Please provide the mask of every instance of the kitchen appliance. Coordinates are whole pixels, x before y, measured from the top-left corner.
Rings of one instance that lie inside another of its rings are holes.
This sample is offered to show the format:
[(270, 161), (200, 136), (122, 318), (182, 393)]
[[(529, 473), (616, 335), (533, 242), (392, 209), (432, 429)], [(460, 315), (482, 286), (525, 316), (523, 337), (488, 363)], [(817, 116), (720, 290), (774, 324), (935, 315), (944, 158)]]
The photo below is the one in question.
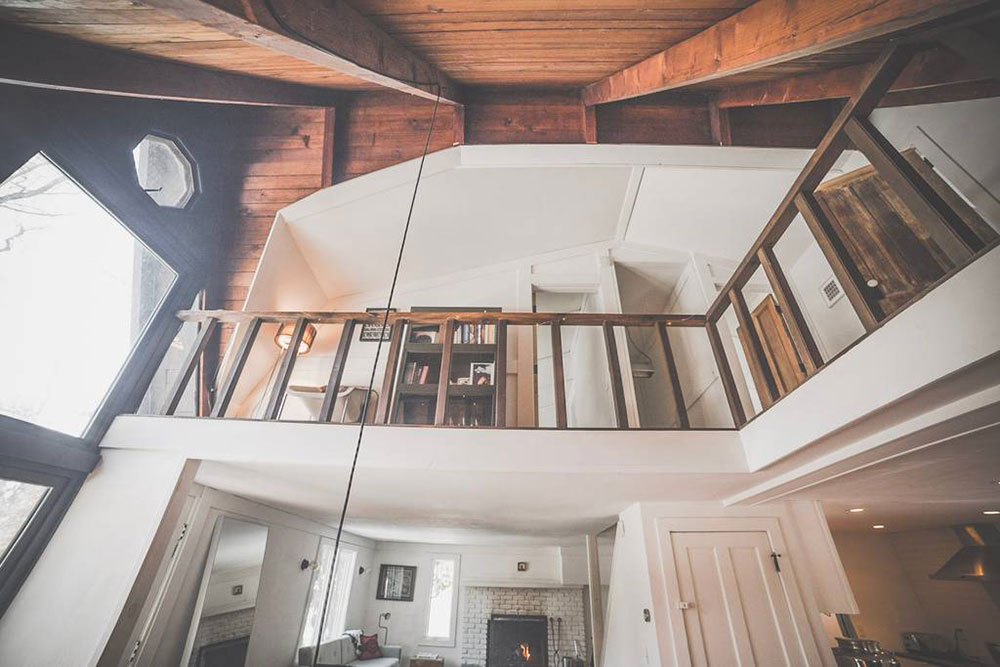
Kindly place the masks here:
[(931, 655), (947, 655), (953, 652), (953, 646), (951, 640), (939, 634), (919, 632), (903, 632), (902, 637), (903, 645), (906, 651), (915, 653)]
[(1000, 581), (1000, 531), (996, 526), (989, 524), (966, 524), (968, 525), (952, 526), (962, 545), (956, 553), (941, 567), (931, 575), (931, 579), (944, 580), (992, 582)]
[(833, 649), (838, 667), (900, 667), (900, 663), (892, 652), (882, 649), (879, 642), (875, 640), (837, 637), (838, 646)]

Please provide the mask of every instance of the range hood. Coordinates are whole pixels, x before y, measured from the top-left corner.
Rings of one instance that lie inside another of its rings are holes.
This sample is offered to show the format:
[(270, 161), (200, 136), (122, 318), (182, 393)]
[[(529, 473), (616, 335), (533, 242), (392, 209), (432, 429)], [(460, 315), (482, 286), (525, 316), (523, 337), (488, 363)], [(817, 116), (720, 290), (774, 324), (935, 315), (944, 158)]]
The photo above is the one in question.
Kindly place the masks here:
[(952, 526), (963, 545), (939, 570), (930, 576), (931, 579), (961, 581), (1000, 582), (1000, 532), (994, 524), (967, 524), (969, 525)]

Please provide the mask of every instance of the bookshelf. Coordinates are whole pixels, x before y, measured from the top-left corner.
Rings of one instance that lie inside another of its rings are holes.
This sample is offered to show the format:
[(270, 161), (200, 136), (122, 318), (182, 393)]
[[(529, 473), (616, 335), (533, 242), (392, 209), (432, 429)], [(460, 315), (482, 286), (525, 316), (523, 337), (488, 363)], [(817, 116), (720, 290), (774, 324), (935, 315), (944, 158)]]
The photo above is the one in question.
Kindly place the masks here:
[[(413, 425), (444, 425), (474, 427), (502, 426), (503, 416), (498, 417), (498, 405), (503, 405), (503, 366), (506, 342), (506, 326), (488, 322), (466, 323), (448, 320), (441, 324), (407, 324), (402, 336), (391, 410), (391, 423)], [(500, 309), (414, 309), (413, 312), (496, 312)], [(502, 344), (504, 352), (498, 354)]]

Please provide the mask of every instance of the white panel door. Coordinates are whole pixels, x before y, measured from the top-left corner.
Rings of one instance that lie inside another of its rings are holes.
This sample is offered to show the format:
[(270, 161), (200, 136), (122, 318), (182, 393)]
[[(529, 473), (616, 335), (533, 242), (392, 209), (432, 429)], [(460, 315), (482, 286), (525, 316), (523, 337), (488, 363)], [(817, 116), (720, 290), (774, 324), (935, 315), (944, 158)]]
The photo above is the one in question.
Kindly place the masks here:
[(799, 641), (785, 588), (771, 558), (772, 548), (766, 531), (742, 532), (671, 532), (671, 538), (681, 598), (678, 604), (689, 603), (689, 607), (682, 611), (692, 665), (710, 667), (804, 665), (809, 662)]

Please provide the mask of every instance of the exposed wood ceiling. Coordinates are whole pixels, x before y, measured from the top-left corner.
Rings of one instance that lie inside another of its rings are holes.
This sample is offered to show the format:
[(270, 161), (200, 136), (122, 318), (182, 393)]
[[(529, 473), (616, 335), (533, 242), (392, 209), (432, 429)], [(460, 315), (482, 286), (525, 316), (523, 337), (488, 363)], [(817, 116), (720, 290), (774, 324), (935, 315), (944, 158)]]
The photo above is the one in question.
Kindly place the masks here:
[(435, 63), (459, 83), (478, 85), (579, 87), (597, 80), (695, 34), (751, 4), (751, 0), (594, 0), (585, 4), (566, 0), (435, 0), (353, 0), (353, 6), (415, 52)]
[(378, 85), (247, 42), (196, 22), (180, 20), (162, 11), (150, 8), (129, 0), (0, 0), (0, 21), (19, 24), (49, 32), (66, 35), (88, 42), (215, 69), (304, 84), (351, 90), (378, 89)]

